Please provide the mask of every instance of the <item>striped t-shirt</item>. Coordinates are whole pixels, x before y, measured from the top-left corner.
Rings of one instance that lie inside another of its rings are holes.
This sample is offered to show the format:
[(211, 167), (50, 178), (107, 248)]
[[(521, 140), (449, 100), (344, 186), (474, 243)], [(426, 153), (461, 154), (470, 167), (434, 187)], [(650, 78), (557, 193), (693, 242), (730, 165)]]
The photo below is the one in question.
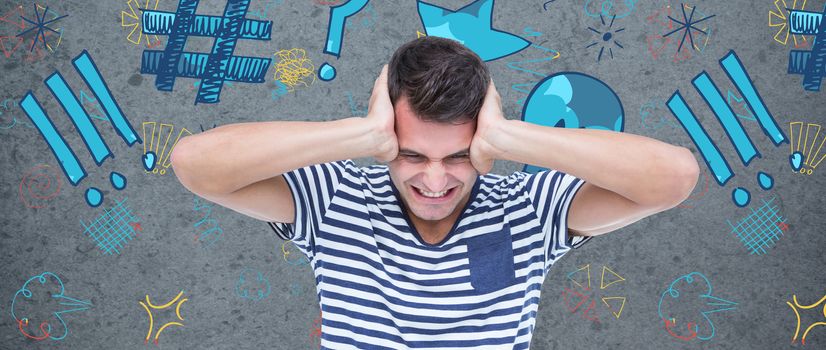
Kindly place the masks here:
[(317, 294), (322, 312), (321, 349), (528, 349), (532, 337), (542, 282), (553, 264), (572, 248), (578, 248), (592, 237), (567, 236), (567, 211), (576, 191), (584, 184), (583, 180), (561, 172), (549, 171), (534, 174), (516, 172), (509, 176), (485, 175), (477, 177), (467, 204), (448, 236), (439, 244), (428, 244), (422, 240), (401, 207), (397, 190), (391, 181), (387, 166), (358, 167), (350, 160), (304, 167), (284, 174), (295, 201), (295, 220), (293, 224), (269, 223), (280, 238), (292, 240), (308, 258), (316, 279)]

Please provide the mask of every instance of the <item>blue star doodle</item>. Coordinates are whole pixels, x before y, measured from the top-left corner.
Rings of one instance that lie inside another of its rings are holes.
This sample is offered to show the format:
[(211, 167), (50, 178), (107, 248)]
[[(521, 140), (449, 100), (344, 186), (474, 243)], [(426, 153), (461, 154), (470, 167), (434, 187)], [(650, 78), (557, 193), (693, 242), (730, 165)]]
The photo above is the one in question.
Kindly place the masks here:
[[(222, 16), (195, 15), (200, 0), (180, 0), (176, 12), (144, 10), (142, 17), (143, 34), (168, 35), (168, 43), (163, 51), (153, 50), (145, 50), (142, 55), (141, 66), (141, 74), (156, 74), (156, 88), (161, 91), (172, 91), (175, 79), (179, 77), (202, 79), (195, 103), (218, 103), (221, 90), (225, 82), (263, 83), (271, 62), (271, 58), (232, 56), (238, 39), (271, 40), (272, 22), (247, 19), (245, 17), (251, 0), (228, 0)], [(188, 36), (215, 37), (212, 49), (209, 54), (183, 51), (187, 40)]]
[(707, 16), (697, 20), (693, 18), (696, 6), (692, 8), (690, 14), (686, 16), (685, 6), (681, 4), (681, 9), (683, 17), (683, 21), (680, 21), (668, 15), (669, 20), (681, 25), (674, 30), (663, 35), (663, 37), (667, 37), (679, 31), (683, 31), (683, 35), (677, 49), (679, 53), (687, 36), (692, 47), (695, 47), (692, 30), (698, 31), (706, 35), (709, 34), (705, 31), (694, 26), (697, 24), (708, 19), (715, 17), (716, 15)]
[[(624, 31), (625, 28), (621, 28), (613, 31), (611, 29), (613, 25), (617, 15), (612, 16), (610, 22), (606, 27), (605, 18), (601, 15), (599, 17), (602, 25), (603, 31), (600, 31), (591, 27), (587, 28), (600, 36), (603, 43), (600, 49), (598, 54), (597, 61), (600, 62), (605, 49), (607, 44), (609, 46), (611, 41), (615, 45), (621, 49), (625, 48), (616, 40), (615, 35), (620, 32)], [(613, 47), (608, 47), (608, 51), (611, 58), (613, 60)], [(599, 41), (587, 45), (586, 48), (589, 48), (598, 45)]]
[(794, 10), (790, 10), (790, 14), (788, 18), (789, 26), (789, 32), (792, 34), (805, 35), (814, 35), (815, 37), (811, 51), (799, 50), (791, 50), (789, 55), (788, 74), (802, 74), (804, 77), (802, 85), (806, 91), (820, 91), (823, 77), (826, 76), (826, 19), (826, 6), (825, 4), (822, 13)]
[(17, 34), (16, 37), (22, 37), (33, 30), (38, 29), (29, 52), (33, 51), (39, 37), (43, 43), (44, 48), (48, 48), (46, 43), (45, 30), (51, 31), (55, 33), (60, 34), (57, 30), (50, 28), (48, 25), (61, 19), (68, 16), (68, 15), (59, 16), (50, 20), (46, 20), (46, 15), (48, 11), (48, 7), (45, 7), (42, 15), (38, 12), (36, 4), (33, 4), (36, 17), (35, 21), (26, 18), (20, 15), (21, 19), (35, 26)]
[(494, 0), (478, 0), (456, 11), (453, 11), (418, 0), (418, 12), (427, 35), (452, 39), (460, 42), (476, 53), (485, 61), (494, 60), (514, 54), (530, 46), (530, 42), (516, 35), (501, 31), (492, 28), (492, 20)]

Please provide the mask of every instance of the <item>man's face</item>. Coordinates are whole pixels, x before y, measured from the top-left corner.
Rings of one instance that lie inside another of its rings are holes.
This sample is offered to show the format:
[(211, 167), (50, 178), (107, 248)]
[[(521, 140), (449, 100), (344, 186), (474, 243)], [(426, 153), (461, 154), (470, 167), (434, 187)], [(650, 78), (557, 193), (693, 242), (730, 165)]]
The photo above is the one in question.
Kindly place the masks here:
[(399, 157), (388, 164), (392, 182), (400, 193), (401, 199), (412, 215), (422, 220), (431, 221), (443, 220), (464, 207), (478, 175), (469, 158), (469, 150), (476, 126), (475, 121), (456, 125), (452, 124), (422, 121), (411, 110), (406, 97), (401, 96), (395, 104), (395, 130), (399, 147)]

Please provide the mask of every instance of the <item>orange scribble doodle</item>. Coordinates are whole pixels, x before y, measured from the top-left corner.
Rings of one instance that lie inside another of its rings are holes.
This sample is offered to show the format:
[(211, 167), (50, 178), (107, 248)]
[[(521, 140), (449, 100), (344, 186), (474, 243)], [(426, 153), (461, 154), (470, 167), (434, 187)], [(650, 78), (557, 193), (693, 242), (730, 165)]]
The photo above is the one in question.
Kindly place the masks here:
[[(590, 299), (590, 296), (569, 289), (566, 286), (562, 293), (563, 299), (565, 301), (566, 307), (572, 314), (577, 312), (578, 309)], [(600, 322), (597, 316), (593, 316), (589, 315), (591, 311), (595, 306), (596, 302), (592, 299), (590, 304), (582, 313), (581, 317), (598, 323)], [(570, 307), (570, 303), (568, 299), (568, 293), (572, 294), (580, 300), (573, 308)]]
[(29, 208), (44, 208), (50, 200), (60, 194), (61, 186), (61, 182), (59, 174), (48, 165), (40, 164), (30, 170), (24, 176), (19, 185), (18, 190), (19, 198), (24, 205)]
[(312, 329), (310, 333), (310, 342), (314, 344), (318, 348), (320, 348), (321, 339), (322, 335), (322, 313), (320, 310), (319, 316), (315, 319), (313, 321)]
[(688, 321), (687, 328), (690, 334), (689, 336), (681, 336), (677, 334), (672, 330), (676, 325), (676, 320), (672, 319), (670, 320), (664, 319), (666, 329), (669, 334), (678, 339), (686, 341), (689, 341), (697, 337), (696, 326), (694, 323)]
[(47, 330), (48, 326), (48, 322), (46, 321), (42, 322), (39, 327), (40, 331), (44, 334), (42, 337), (38, 337), (28, 334), (23, 328), (24, 326), (28, 326), (28, 321), (27, 317), (22, 319), (18, 320), (18, 327), (20, 332), (26, 337), (30, 339), (37, 340), (37, 341), (47, 339), (50, 335)]
[[(58, 20), (61, 16), (45, 7), (35, 3), (33, 8), (35, 13), (27, 14), (22, 4), (17, 6), (0, 17), (0, 51), (2, 51), (5, 58), (10, 58), (19, 49), (23, 47), (24, 56), (23, 60), (30, 63), (45, 58), (47, 53), (53, 53), (60, 46), (64, 32), (64, 27), (41, 31), (39, 35), (35, 35), (31, 24), (27, 25), (27, 22), (22, 18), (40, 18), (44, 21)], [(31, 38), (25, 38), (17, 34), (27, 32), (25, 36)]]
[[(659, 59), (665, 49), (673, 46), (680, 49), (670, 55), (673, 63), (683, 62), (690, 59), (697, 54), (703, 52), (708, 45), (713, 31), (709, 24), (704, 22), (696, 27), (690, 27), (704, 34), (690, 45), (683, 45), (688, 49), (683, 49), (678, 46), (680, 40), (675, 40), (670, 36), (663, 36), (663, 34), (677, 29), (669, 16), (674, 18), (677, 14), (672, 14), (672, 9), (671, 5), (667, 5), (659, 9), (646, 18), (646, 23), (654, 25), (654, 34), (645, 36), (649, 53), (654, 60)], [(694, 11), (694, 7), (682, 3), (682, 8), (686, 13), (690, 13)], [(698, 11), (693, 15), (698, 18), (705, 16), (702, 12)]]

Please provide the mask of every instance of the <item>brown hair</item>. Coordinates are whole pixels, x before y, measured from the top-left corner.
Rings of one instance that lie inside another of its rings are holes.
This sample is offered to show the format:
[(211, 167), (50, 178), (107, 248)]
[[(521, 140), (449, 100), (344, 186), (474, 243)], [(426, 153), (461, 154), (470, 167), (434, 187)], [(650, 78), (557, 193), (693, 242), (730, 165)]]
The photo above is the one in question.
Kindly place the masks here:
[(431, 36), (426, 36), (408, 42), (396, 50), (389, 63), (388, 86), (390, 98), (394, 105), (402, 96), (406, 96), (413, 112), (422, 120), (446, 123), (461, 123), (474, 120), (482, 106), (490, 78), (487, 68), (479, 56), (459, 42), (449, 39)]

